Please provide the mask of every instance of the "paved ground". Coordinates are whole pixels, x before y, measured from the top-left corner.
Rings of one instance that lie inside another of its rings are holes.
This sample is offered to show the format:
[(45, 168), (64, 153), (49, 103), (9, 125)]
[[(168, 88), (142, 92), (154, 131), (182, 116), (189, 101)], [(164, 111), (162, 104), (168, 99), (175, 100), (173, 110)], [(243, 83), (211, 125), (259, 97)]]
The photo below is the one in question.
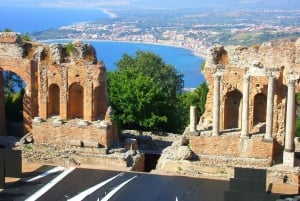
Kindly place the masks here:
[[(0, 193), (0, 201), (22, 201), (27, 199), (32, 200), (51, 201), (55, 200), (60, 201), (71, 199), (71, 200), (91, 200), (95, 201), (99, 200), (122, 201), (183, 201), (223, 201), (223, 192), (228, 189), (228, 181), (203, 179), (187, 177), (171, 176), (148, 174), (133, 172), (127, 172), (77, 168), (73, 170), (60, 168), (58, 169), (52, 166), (43, 166), (33, 165), (28, 167), (24, 172), (23, 179), (18, 181), (8, 181), (7, 188)], [(59, 181), (55, 182), (59, 176), (69, 171), (69, 173)], [(49, 184), (54, 186), (42, 192)], [(106, 197), (115, 192), (111, 197)], [(95, 189), (90, 189), (92, 186)], [(35, 193), (40, 192), (39, 195)], [(85, 191), (89, 189), (89, 192)]]

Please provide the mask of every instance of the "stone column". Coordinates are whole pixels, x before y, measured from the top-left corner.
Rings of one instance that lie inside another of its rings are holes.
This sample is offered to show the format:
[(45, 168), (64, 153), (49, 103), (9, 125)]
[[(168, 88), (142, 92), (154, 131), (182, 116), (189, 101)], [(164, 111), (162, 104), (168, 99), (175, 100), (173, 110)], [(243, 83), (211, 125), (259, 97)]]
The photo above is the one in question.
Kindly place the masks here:
[(197, 121), (197, 107), (195, 106), (190, 106), (190, 131), (191, 133), (196, 131)]
[(295, 122), (295, 84), (296, 80), (291, 76), (290, 75), (288, 82), (288, 90), (287, 99), (286, 118), (286, 127), (285, 142), (284, 146), (283, 163), (284, 165), (293, 167), (294, 165), (294, 142)]
[(60, 66), (61, 70), (61, 82), (60, 99), (60, 117), (63, 119), (68, 119), (68, 104), (69, 100), (68, 79), (68, 67), (64, 65), (62, 65)]
[(219, 74), (215, 74), (214, 77), (214, 88), (213, 105), (213, 127), (212, 134), (213, 136), (217, 136), (219, 135), (220, 123), (220, 82), (221, 76)]
[(266, 127), (265, 140), (269, 141), (273, 140), (272, 136), (273, 130), (273, 120), (274, 102), (274, 82), (275, 78), (271, 75), (268, 80), (268, 86), (267, 103), (266, 120)]
[(250, 75), (245, 74), (244, 77), (243, 92), (243, 96), (242, 113), (242, 123), (241, 138), (248, 138), (249, 126), (249, 95)]

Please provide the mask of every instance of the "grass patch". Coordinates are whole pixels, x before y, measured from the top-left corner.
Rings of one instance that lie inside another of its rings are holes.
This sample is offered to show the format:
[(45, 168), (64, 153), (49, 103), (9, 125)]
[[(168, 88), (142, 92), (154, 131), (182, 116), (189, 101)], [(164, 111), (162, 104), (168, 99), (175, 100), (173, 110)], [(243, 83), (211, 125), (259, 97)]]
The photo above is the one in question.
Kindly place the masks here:
[(296, 118), (296, 131), (295, 135), (296, 137), (300, 137), (300, 118)]

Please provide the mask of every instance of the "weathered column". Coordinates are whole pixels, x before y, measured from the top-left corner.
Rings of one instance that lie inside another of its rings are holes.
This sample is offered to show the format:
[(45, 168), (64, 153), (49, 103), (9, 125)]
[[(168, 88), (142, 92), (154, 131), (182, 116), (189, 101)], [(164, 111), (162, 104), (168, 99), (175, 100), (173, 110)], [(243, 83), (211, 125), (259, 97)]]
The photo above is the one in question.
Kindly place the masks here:
[(84, 109), (83, 114), (84, 112), (84, 119), (89, 121), (93, 121), (93, 81), (93, 74), (92, 72), (93, 66), (88, 66), (87, 71), (87, 75), (88, 79), (85, 83), (84, 90)]
[(62, 65), (60, 66), (61, 70), (61, 84), (60, 101), (60, 117), (63, 119), (68, 119), (68, 102), (69, 97), (68, 82), (68, 67), (64, 65)]
[(295, 84), (296, 80), (291, 76), (290, 75), (288, 82), (288, 89), (287, 100), (286, 119), (286, 127), (285, 142), (284, 146), (283, 163), (284, 165), (293, 167), (294, 165), (294, 142), (295, 122)]
[(197, 107), (195, 106), (190, 106), (190, 132), (194, 132), (196, 131), (197, 121)]
[(244, 77), (243, 92), (243, 96), (242, 113), (242, 123), (241, 138), (248, 138), (249, 126), (249, 89), (250, 75), (245, 74)]
[(273, 126), (273, 120), (274, 102), (274, 82), (275, 78), (271, 75), (268, 80), (268, 86), (267, 103), (266, 120), (266, 127), (265, 140), (272, 140)]
[(219, 74), (215, 74), (214, 77), (214, 89), (213, 106), (213, 126), (212, 135), (214, 136), (218, 136), (219, 134), (220, 124), (219, 126), (220, 118), (220, 80), (221, 76)]
[[(39, 77), (38, 75), (39, 93), (39, 104), (39, 112), (37, 116), (47, 119), (47, 110), (48, 92), (48, 76), (47, 65), (43, 64), (40, 61), (38, 64)], [(27, 86), (26, 85), (27, 91), (28, 89), (31, 93), (33, 91), (31, 87)], [(30, 74), (33, 75), (35, 74)]]

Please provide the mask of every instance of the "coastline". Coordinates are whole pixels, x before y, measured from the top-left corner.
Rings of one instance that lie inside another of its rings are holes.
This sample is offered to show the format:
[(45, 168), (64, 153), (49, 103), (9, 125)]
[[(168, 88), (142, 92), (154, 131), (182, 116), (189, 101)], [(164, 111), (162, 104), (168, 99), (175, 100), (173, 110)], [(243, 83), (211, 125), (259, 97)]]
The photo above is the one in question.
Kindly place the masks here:
[[(113, 40), (95, 39), (89, 39), (77, 38), (69, 39), (71, 38), (67, 38), (63, 39), (55, 39), (41, 40), (37, 42), (41, 42), (60, 41), (72, 41), (95, 42), (111, 42), (130, 43), (135, 43), (142, 44), (157, 45), (166, 46), (178, 48), (185, 49), (191, 52), (194, 56), (202, 58), (204, 61), (206, 57), (206, 53), (197, 51), (193, 49), (183, 46), (176, 45), (171, 43), (170, 41), (163, 42), (159, 42), (141, 41), (123, 40)], [(204, 49), (206, 49), (206, 47), (201, 47)]]
[(110, 18), (117, 18), (118, 16), (118, 15), (106, 9), (103, 8), (101, 9), (103, 13), (107, 14)]

